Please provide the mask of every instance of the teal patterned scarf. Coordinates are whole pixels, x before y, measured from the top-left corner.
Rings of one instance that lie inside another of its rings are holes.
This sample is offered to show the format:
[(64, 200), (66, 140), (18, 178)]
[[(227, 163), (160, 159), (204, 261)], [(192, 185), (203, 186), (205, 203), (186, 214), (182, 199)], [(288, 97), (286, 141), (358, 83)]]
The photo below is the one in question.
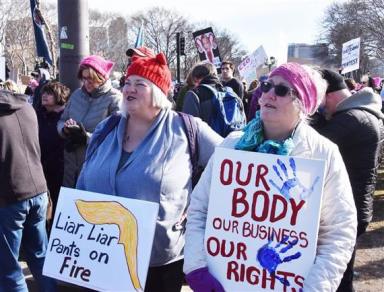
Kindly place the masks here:
[(260, 112), (258, 111), (255, 118), (249, 122), (243, 130), (244, 134), (235, 146), (235, 149), (240, 150), (252, 151), (262, 153), (268, 153), (282, 155), (289, 155), (293, 149), (294, 145), (292, 137), (293, 133), (290, 137), (283, 141), (271, 140), (264, 140), (263, 125), (260, 116)]

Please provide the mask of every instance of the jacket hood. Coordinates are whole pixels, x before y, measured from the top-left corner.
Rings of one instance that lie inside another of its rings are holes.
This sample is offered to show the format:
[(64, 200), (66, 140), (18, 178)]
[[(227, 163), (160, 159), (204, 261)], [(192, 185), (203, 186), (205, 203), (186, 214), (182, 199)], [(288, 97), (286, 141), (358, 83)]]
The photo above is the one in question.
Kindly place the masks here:
[(384, 115), (381, 111), (382, 105), (382, 101), (380, 95), (374, 93), (371, 88), (367, 87), (350, 96), (339, 103), (336, 108), (336, 112), (339, 112), (351, 109), (360, 109), (365, 110), (371, 113), (381, 119), (384, 119)]
[(0, 90), (0, 114), (5, 114), (13, 112), (20, 109), (21, 108), (27, 103), (27, 96), (22, 94), (16, 94), (6, 90)]
[(203, 84), (210, 85), (217, 88), (218, 89), (223, 87), (223, 86), (218, 78), (219, 77), (217, 77), (213, 75), (208, 75), (201, 80), (200, 84)]

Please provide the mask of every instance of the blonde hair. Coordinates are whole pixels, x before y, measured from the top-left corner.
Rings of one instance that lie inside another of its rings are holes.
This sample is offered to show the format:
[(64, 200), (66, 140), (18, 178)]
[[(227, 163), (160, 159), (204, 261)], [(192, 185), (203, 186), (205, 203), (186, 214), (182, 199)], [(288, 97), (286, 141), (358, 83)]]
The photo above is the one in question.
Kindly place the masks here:
[(107, 80), (99, 74), (91, 67), (86, 65), (80, 65), (77, 77), (81, 80), (83, 76), (82, 75), (83, 72), (86, 71), (88, 72), (91, 79), (94, 82), (102, 84), (103, 83)]

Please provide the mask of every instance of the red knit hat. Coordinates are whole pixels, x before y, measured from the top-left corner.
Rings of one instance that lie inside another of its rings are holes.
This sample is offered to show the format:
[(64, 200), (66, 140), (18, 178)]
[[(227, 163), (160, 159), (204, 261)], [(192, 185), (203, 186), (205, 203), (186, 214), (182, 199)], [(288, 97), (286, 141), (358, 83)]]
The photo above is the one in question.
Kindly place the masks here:
[(132, 75), (137, 75), (149, 80), (162, 90), (167, 96), (171, 85), (171, 73), (168, 67), (165, 55), (162, 52), (152, 58), (133, 57), (132, 59), (133, 61), (129, 67), (126, 74), (126, 79)]

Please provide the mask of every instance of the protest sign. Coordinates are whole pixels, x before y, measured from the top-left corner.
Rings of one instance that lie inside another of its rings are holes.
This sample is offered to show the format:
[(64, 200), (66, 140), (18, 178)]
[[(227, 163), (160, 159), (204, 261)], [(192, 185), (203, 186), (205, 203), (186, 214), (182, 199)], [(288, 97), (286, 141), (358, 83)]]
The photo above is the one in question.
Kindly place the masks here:
[(342, 61), (341, 68), (342, 66), (342, 71), (341, 73), (343, 74), (359, 69), (360, 44), (360, 38), (356, 38), (349, 41), (345, 43), (343, 43), (342, 50)]
[(93, 289), (105, 291), (139, 291), (144, 289), (153, 241), (156, 219), (158, 212), (158, 204), (150, 202), (130, 199), (66, 188), (61, 188), (59, 199), (52, 228), (43, 270), (43, 274), (57, 279)]
[[(221, 60), (218, 46), (216, 40), (215, 36), (211, 27), (209, 27), (202, 30), (197, 31), (193, 32), (193, 36), (195, 43), (195, 45), (199, 53), (199, 57), (201, 61), (205, 61), (214, 64), (217, 69), (220, 69), (221, 64)], [(217, 71), (220, 73), (220, 70)]]
[(241, 77), (247, 81), (247, 84), (249, 84), (254, 80), (257, 78), (256, 71), (260, 66), (264, 65), (264, 63), (267, 58), (267, 56), (263, 46), (260, 46), (250, 55), (245, 58), (240, 64), (238, 67), (239, 73)]
[(287, 291), (288, 286), (294, 291), (299, 291), (309, 270), (315, 259), (320, 214), (321, 198), (323, 189), (324, 161), (250, 152), (221, 148), (215, 150), (205, 237), (204, 241), (209, 270), (217, 278), (227, 291)]

